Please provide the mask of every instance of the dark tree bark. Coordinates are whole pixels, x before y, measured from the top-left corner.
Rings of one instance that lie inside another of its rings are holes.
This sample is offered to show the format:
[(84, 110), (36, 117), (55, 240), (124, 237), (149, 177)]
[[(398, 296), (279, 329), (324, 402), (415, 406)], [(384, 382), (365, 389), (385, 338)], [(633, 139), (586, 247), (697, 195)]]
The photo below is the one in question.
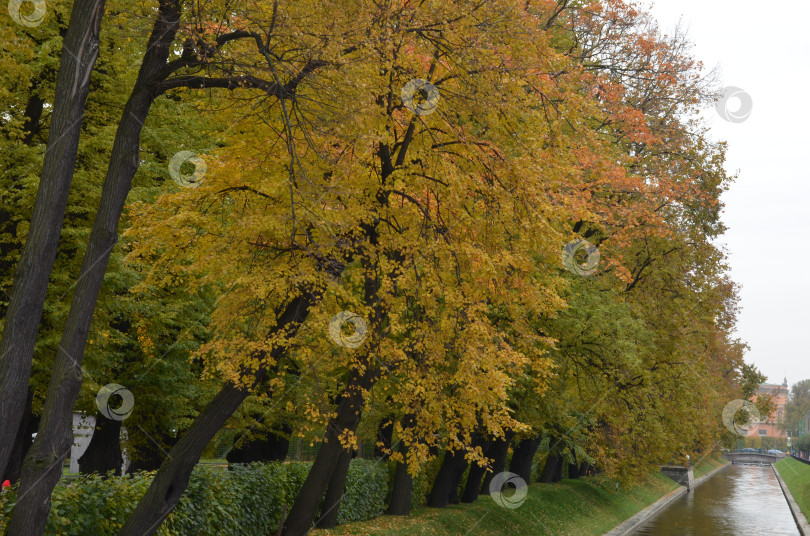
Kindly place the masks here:
[(22, 420), (16, 435), (9, 462), (4, 473), (0, 474), (0, 482), (8, 480), (12, 483), (16, 482), (20, 479), (23, 460), (32, 443), (32, 434), (37, 430), (38, 419), (32, 414), (32, 408), (33, 390), (29, 388), (25, 407)]
[(267, 437), (248, 441), (243, 441), (229, 451), (226, 455), (226, 460), (232, 464), (242, 463), (283, 461), (287, 456), (289, 449), (289, 440), (286, 438), (268, 431)]
[(469, 462), (465, 459), (463, 465), (459, 467), (453, 476), (450, 489), (450, 494), (448, 498), (448, 504), (459, 504), (460, 502), (459, 491), (463, 477), (469, 464)]
[(345, 490), (346, 480), (352, 457), (352, 453), (344, 449), (340, 454), (337, 465), (332, 474), (324, 499), (321, 512), (321, 518), (316, 521), (316, 528), (334, 528), (338, 523), (338, 519), (340, 503)]
[(119, 532), (119, 536), (148, 536), (154, 534), (160, 524), (171, 512), (187, 486), (191, 472), (197, 463), (206, 445), (225, 423), (249, 394), (249, 390), (236, 387), (230, 383), (216, 395), (172, 449), (153, 480), (147, 492), (142, 498), (133, 513)]
[(46, 500), (61, 475), (61, 462), (69, 451), (72, 441), (71, 415), (82, 381), (81, 364), (91, 321), (111, 250), (117, 241), (117, 227), (126, 197), (139, 162), (138, 147), (141, 130), (155, 96), (149, 84), (155, 72), (165, 65), (178, 23), (180, 13), (177, 3), (164, 0), (161, 4), (159, 13), (135, 87), (125, 107), (117, 130), (99, 207), (94, 223), (66, 323), (53, 368), (37, 437), (24, 465), (21, 486), (21, 500), (17, 502), (9, 534), (41, 534), (51, 504)]
[(539, 482), (544, 483), (552, 483), (561, 481), (561, 476), (563, 461), (562, 455), (555, 452), (551, 451), (548, 456), (542, 472), (539, 479)]
[[(319, 506), (337, 465), (343, 448), (339, 438), (347, 433), (354, 433), (360, 421), (362, 410), (365, 403), (365, 393), (369, 391), (375, 383), (379, 375), (379, 368), (371, 362), (380, 347), (376, 341), (364, 356), (360, 356), (359, 366), (352, 366), (346, 388), (338, 405), (336, 414), (328, 423), (324, 441), (301, 489), (298, 494), (283, 528), (283, 536), (304, 536), (312, 527)], [(380, 280), (376, 261), (363, 256), (360, 263), (364, 271), (364, 303), (372, 305), (372, 312), (369, 319), (372, 327), (373, 342), (378, 340), (386, 313), (384, 306), (379, 300)], [(361, 224), (362, 229), (370, 244), (377, 245), (379, 237), (377, 227), (378, 222)], [(383, 169), (384, 176), (391, 175), (390, 157)], [(405, 151), (404, 145), (400, 150)]]
[(531, 469), (533, 460), (541, 441), (541, 435), (521, 440), (515, 448), (513, 454), (510, 466), (510, 472), (517, 474), (521, 478), (528, 484), (531, 483)]
[[(374, 451), (374, 457), (380, 459), (387, 460), (389, 456), (385, 453), (385, 449), (391, 450), (393, 431), (393, 420), (388, 419), (384, 419), (378, 426), (377, 434)], [(379, 445), (381, 442), (382, 446)]]
[(488, 456), (493, 459), (492, 466), (492, 471), (486, 474), (482, 483), (480, 493), (486, 495), (490, 494), (489, 486), (491, 481), (494, 476), (504, 471), (506, 467), (506, 463), (508, 454), (508, 450), (514, 436), (514, 432), (508, 431), (504, 438), (495, 439), (491, 447)]
[[(89, 88), (89, 78), (98, 55), (99, 35), (105, 0), (77, 0), (73, 5), (70, 22), (63, 43), (63, 49), (55, 89), (54, 106), (50, 125), (49, 138), (27, 238), (18, 262), (6, 315), (0, 350), (0, 432), (18, 431), (23, 417), (37, 331), (41, 320), (48, 282), (56, 255), (76, 159), (82, 120)], [(0, 473), (5, 473), (15, 442), (6, 440), (0, 442)], [(16, 534), (21, 522), (9, 526), (9, 534)], [(44, 504), (49, 505), (48, 497), (38, 497)], [(54, 456), (59, 459), (63, 450)]]
[(579, 466), (577, 462), (575, 455), (573, 462), (568, 464), (568, 479), (575, 479), (579, 478), (580, 474)]
[[(468, 503), (473, 503), (477, 501), (482, 480), (487, 472), (487, 466), (473, 463), (470, 468), (464, 490), (461, 498), (461, 502)], [(481, 434), (475, 446), (480, 446), (484, 454), (487, 458), (491, 458), (490, 453), (494, 441), (490, 439), (486, 439)]]
[[(408, 471), (407, 458), (409, 449), (406, 443), (400, 440), (398, 450), (399, 454), (402, 456), (403, 462), (397, 462), (395, 472), (391, 496), (387, 513), (390, 515), (406, 516), (410, 514), (412, 492), (413, 486), (413, 479)], [(413, 414), (406, 414), (402, 421), (403, 428), (409, 428), (413, 426), (415, 420)], [(391, 428), (393, 432), (393, 421)]]
[(93, 434), (86, 450), (78, 460), (80, 473), (85, 474), (96, 473), (105, 474), (111, 471), (120, 477), (123, 460), (120, 441), (121, 421), (108, 419), (99, 414), (96, 418)]
[(564, 457), (560, 454), (558, 461), (555, 463), (554, 482), (561, 482), (563, 477), (564, 461)]
[(365, 401), (363, 393), (373, 385), (377, 373), (368, 365), (363, 375), (353, 370), (346, 391), (338, 406), (337, 415), (328, 423), (326, 436), (304, 483), (298, 494), (286, 521), (283, 534), (287, 536), (302, 536), (308, 533), (312, 526), (328, 485), (338, 464), (340, 455), (344, 450), (339, 438), (344, 431), (355, 431), (359, 423), (362, 408)]
[[(435, 478), (427, 503), (431, 507), (443, 508), (450, 504), (454, 504), (458, 503), (458, 486), (468, 463), (465, 458), (464, 452), (459, 450), (454, 451), (446, 451), (443, 461), (438, 473)], [(455, 497), (455, 503), (452, 501)]]
[(461, 502), (466, 503), (473, 503), (477, 501), (479, 496), (479, 492), (482, 480), (487, 471), (486, 466), (482, 466), (476, 463), (473, 463), (470, 468), (464, 490), (461, 497)]
[[(413, 481), (412, 476), (408, 473), (407, 463), (397, 462), (394, 479), (391, 497), (387, 513), (391, 515), (406, 516), (410, 514)], [(402, 445), (399, 451), (403, 456), (407, 456), (407, 449)]]

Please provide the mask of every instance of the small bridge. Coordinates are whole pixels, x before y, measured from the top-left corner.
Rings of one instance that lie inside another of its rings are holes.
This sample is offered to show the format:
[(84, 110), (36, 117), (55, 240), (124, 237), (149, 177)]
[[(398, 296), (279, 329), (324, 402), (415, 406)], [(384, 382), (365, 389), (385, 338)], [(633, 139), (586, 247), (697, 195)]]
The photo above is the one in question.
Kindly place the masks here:
[(723, 456), (734, 464), (752, 464), (769, 465), (787, 456), (786, 454), (773, 454), (754, 452), (745, 452), (737, 451), (735, 452), (726, 452)]

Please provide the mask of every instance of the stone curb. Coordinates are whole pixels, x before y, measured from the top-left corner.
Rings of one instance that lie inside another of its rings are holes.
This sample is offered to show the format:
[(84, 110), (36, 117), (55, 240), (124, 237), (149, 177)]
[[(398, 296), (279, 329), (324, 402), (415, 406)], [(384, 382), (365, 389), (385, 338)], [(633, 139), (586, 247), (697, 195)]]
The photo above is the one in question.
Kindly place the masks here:
[[(688, 493), (687, 487), (679, 486), (679, 488), (672, 491), (651, 505), (642, 510), (613, 529), (602, 536), (627, 536), (632, 535), (637, 528), (656, 514), (668, 506), (683, 494)], [(718, 472), (731, 465), (731, 463), (727, 463), (719, 467), (694, 480), (692, 488), (693, 489)], [(804, 536), (810, 536), (810, 532), (809, 534)]]
[(798, 528), (802, 536), (810, 536), (810, 526), (806, 517), (793, 497), (789, 489), (785, 483), (776, 467), (772, 465), (773, 470), (782, 490)]

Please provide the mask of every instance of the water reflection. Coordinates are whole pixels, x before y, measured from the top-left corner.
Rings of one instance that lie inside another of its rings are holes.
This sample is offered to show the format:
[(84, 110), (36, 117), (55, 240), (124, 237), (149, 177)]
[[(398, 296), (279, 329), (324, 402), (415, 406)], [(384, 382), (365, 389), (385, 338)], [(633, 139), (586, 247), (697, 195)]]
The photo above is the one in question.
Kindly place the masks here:
[(641, 527), (635, 534), (650, 536), (689, 536), (693, 535), (732, 536), (768, 536), (800, 535), (783, 494), (770, 466), (734, 465), (721, 471), (690, 493), (683, 495), (666, 509)]

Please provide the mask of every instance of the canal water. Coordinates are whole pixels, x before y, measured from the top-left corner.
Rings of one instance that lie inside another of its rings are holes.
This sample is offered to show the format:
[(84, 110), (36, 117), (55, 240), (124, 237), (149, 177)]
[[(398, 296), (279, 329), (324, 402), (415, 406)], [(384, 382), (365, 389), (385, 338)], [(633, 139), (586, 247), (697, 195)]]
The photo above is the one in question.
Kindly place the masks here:
[(664, 510), (642, 526), (634, 535), (655, 536), (766, 536), (800, 535), (772, 468), (768, 466), (741, 465), (727, 467), (710, 478), (691, 492), (683, 495)]

